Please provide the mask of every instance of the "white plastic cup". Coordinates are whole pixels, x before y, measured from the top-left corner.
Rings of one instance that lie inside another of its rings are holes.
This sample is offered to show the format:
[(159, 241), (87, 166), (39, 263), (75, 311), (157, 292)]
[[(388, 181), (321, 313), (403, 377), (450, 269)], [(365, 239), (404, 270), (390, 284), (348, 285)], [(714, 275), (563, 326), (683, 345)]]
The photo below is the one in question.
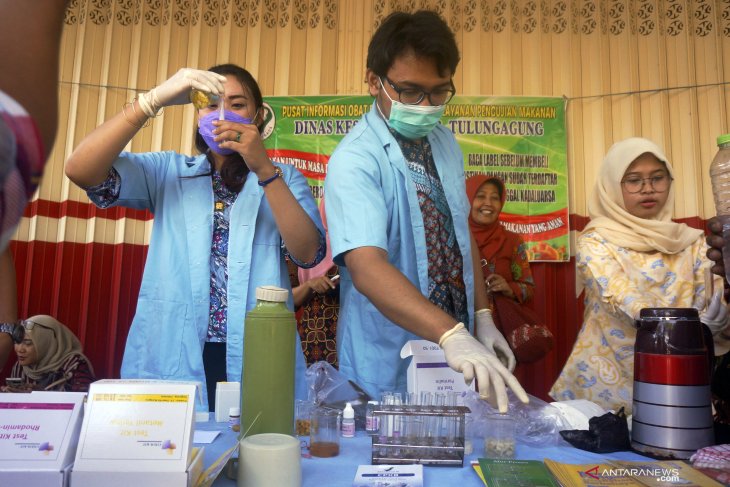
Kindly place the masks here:
[(246, 437), (240, 441), (237, 482), (238, 487), (259, 487), (266, 486), (289, 487), (301, 487), (302, 481), (300, 444), (298, 439), (292, 436), (276, 433), (263, 433)]

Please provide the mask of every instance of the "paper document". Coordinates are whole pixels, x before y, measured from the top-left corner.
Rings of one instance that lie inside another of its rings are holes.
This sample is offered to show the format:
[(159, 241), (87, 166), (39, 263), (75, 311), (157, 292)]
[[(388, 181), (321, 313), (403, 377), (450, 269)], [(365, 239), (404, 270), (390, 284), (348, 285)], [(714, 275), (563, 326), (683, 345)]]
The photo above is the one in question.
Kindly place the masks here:
[(215, 439), (220, 433), (219, 431), (203, 431), (195, 430), (193, 438), (193, 443), (202, 444), (207, 444), (212, 443)]

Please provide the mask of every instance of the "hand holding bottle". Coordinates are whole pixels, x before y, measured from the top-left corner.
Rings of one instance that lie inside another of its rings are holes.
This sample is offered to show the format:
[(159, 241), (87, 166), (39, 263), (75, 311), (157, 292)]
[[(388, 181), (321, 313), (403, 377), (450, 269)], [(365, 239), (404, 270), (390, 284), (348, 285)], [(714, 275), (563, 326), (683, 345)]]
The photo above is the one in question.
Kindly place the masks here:
[(226, 80), (225, 76), (209, 71), (187, 68), (182, 68), (167, 80), (158, 86), (138, 97), (139, 105), (147, 116), (154, 117), (161, 108), (168, 106), (185, 104), (190, 102), (190, 90), (195, 89), (219, 96), (223, 94), (224, 90), (223, 84)]

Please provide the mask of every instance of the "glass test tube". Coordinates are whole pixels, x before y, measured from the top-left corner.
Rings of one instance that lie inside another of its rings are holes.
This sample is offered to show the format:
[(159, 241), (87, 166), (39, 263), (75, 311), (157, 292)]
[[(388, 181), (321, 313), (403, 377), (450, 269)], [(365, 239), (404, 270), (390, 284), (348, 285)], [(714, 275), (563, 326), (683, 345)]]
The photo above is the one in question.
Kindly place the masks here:
[[(446, 445), (450, 447), (456, 446), (456, 439), (458, 436), (457, 425), (459, 421), (457, 415), (447, 417), (446, 440)], [(447, 409), (450, 413), (454, 413), (457, 401), (455, 392), (452, 391), (447, 393), (446, 400)]]
[[(432, 437), (431, 425), (433, 418), (432, 416), (424, 416), (423, 419), (421, 431), (420, 436), (423, 444), (428, 444)], [(421, 397), (421, 406), (424, 411), (430, 406), (432, 405), (432, 392), (422, 392)]]
[[(434, 427), (434, 446), (444, 446), (445, 441), (444, 422), (444, 417), (439, 415), (435, 417), (436, 421)], [(439, 411), (442, 411), (445, 405), (445, 393), (435, 393), (434, 402), (435, 406), (439, 407)]]
[[(389, 436), (389, 428), (392, 428), (389, 424), (389, 419), (390, 415), (380, 415), (379, 428), (379, 443), (385, 444)], [(381, 396), (381, 400), (380, 404), (382, 409), (386, 405), (392, 404), (392, 392), (383, 392)], [(379, 450), (378, 455), (382, 457), (386, 454), (388, 448), (382, 447)]]

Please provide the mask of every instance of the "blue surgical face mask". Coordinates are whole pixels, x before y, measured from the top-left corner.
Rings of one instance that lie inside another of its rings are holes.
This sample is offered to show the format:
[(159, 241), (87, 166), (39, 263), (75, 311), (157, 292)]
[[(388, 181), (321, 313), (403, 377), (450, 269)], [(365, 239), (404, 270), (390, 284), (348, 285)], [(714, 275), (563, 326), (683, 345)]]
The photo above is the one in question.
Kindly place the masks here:
[[(224, 155), (229, 155), (235, 152), (234, 150), (220, 147), (219, 142), (214, 140), (216, 136), (212, 131), (217, 127), (212, 123), (219, 119), (220, 112), (215, 110), (201, 117), (200, 116), (198, 131), (203, 138), (210, 149), (219, 154)], [(226, 110), (224, 113), (225, 120), (245, 124), (251, 124), (253, 120)]]
[(445, 110), (445, 105), (430, 106), (416, 105), (407, 105), (391, 98), (388, 94), (383, 84), (382, 79), (380, 79), (382, 90), (391, 102), (390, 114), (388, 118), (388, 125), (405, 137), (411, 139), (417, 139), (427, 136), (435, 127), (439, 122)]

